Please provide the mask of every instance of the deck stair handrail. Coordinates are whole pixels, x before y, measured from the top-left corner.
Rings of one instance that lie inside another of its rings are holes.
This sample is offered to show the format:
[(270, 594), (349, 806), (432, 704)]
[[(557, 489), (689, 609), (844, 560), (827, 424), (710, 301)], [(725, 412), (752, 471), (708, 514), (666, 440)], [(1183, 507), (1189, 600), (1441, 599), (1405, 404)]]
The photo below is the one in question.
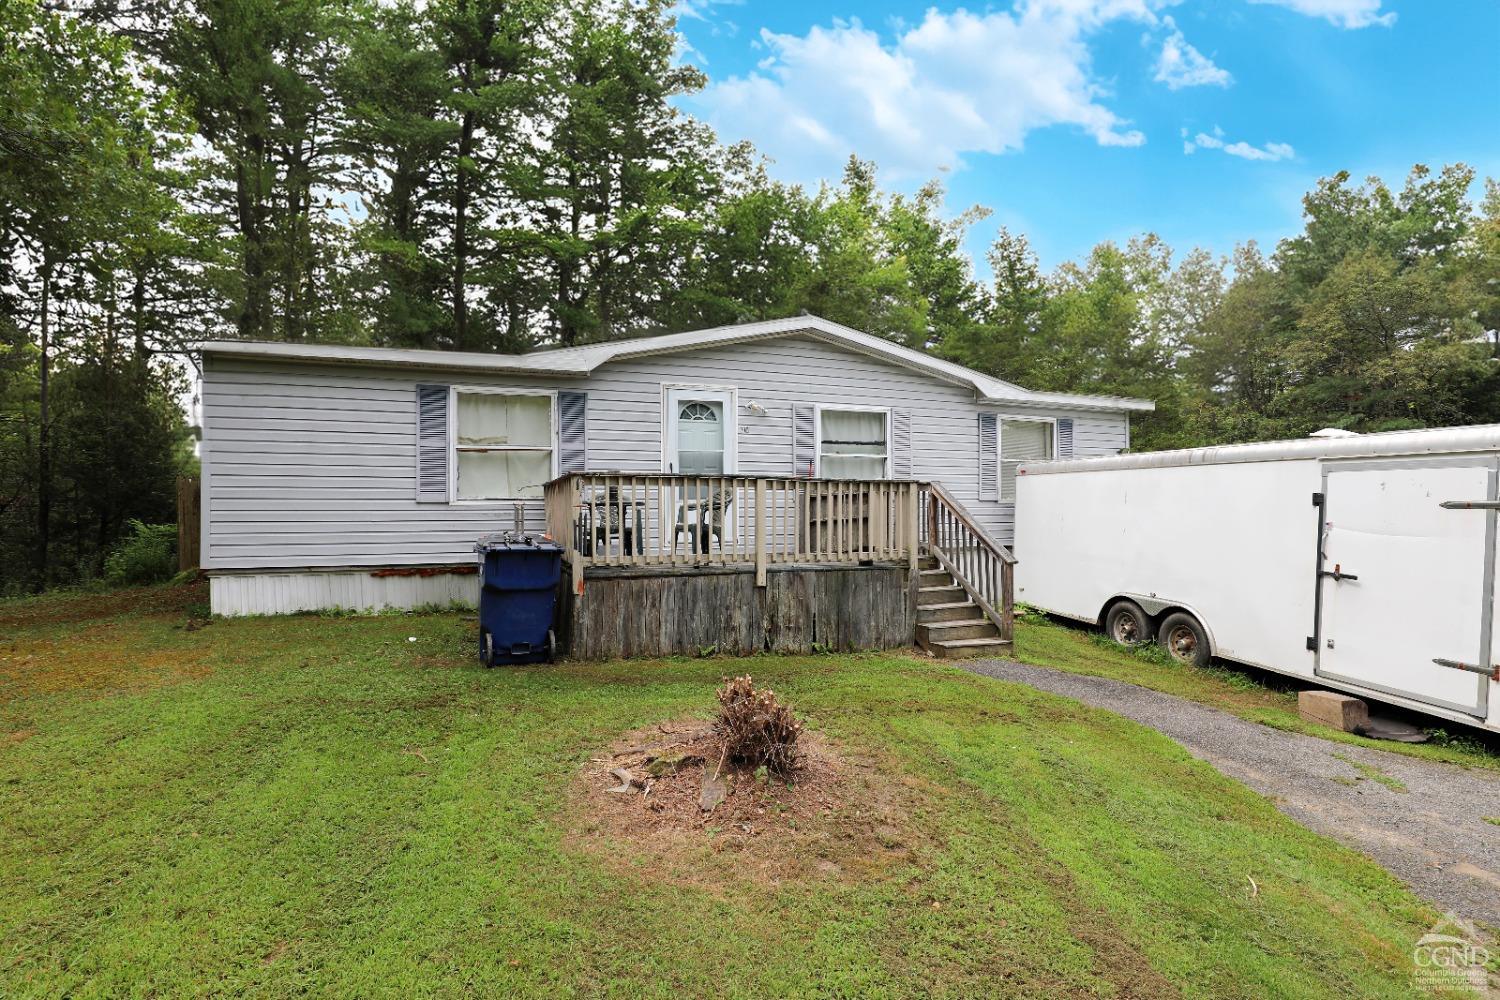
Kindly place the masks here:
[(948, 572), (999, 631), (1001, 640), (1011, 641), (1014, 633), (1014, 567), (1017, 561), (1013, 553), (993, 538), (968, 510), (939, 483), (925, 483), (926, 514), (923, 530), (926, 550)]

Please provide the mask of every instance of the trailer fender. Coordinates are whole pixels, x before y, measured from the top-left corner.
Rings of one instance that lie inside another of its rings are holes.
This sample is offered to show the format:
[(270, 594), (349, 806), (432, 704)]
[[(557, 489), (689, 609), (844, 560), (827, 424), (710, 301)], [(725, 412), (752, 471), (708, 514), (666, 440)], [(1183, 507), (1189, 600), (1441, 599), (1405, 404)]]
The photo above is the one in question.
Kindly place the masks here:
[(1219, 656), (1219, 650), (1211, 622), (1190, 603), (1135, 593), (1124, 592), (1112, 596), (1100, 610), (1098, 621), (1103, 621), (1111, 605), (1118, 601), (1127, 599), (1136, 603), (1159, 623), (1160, 619), (1173, 612), (1181, 611), (1190, 614), (1199, 622), (1208, 638), (1211, 656)]

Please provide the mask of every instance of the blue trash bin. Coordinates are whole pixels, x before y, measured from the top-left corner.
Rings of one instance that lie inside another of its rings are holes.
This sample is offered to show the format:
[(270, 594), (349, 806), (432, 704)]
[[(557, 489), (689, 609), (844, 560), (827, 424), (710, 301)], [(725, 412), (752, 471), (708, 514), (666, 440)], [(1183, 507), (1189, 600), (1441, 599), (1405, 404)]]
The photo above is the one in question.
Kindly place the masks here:
[(560, 578), (562, 547), (549, 539), (511, 532), (481, 537), (475, 547), (482, 560), (479, 605), (479, 659), (488, 668), (500, 663), (552, 662), (556, 656), (556, 637), (553, 629), (556, 593)]

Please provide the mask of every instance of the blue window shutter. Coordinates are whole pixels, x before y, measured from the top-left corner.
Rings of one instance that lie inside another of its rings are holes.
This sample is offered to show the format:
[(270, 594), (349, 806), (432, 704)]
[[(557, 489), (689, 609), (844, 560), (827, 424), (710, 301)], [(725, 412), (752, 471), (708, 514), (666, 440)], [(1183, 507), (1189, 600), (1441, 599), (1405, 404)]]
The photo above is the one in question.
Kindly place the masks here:
[(560, 475), (587, 471), (587, 393), (575, 391), (558, 391), (559, 430), (559, 456), (558, 467)]
[(417, 400), (416, 456), (417, 462), (416, 501), (421, 502), (447, 502), (449, 498), (448, 478), (449, 468), (449, 387), (445, 385), (421, 384), (416, 386)]
[(978, 418), (978, 438), (979, 500), (984, 501), (999, 501), (997, 416), (992, 413), (979, 413)]
[(911, 415), (908, 410), (894, 410), (891, 415), (891, 458), (892, 478), (904, 480), (912, 478), (912, 460)]
[(814, 475), (817, 449), (815, 407), (810, 404), (795, 404), (793, 408), (793, 459), (794, 475), (798, 477), (810, 478)]
[(1073, 457), (1074, 421), (1070, 418), (1058, 418), (1056, 422), (1056, 458), (1061, 459), (1069, 459)]

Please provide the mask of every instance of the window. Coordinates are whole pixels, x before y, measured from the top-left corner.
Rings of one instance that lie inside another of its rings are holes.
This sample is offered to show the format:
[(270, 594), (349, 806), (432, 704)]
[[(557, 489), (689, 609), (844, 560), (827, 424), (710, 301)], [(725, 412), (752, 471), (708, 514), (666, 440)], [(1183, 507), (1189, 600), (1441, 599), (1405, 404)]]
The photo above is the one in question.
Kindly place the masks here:
[(1000, 423), (1000, 501), (1005, 502), (1014, 502), (1017, 467), (1026, 462), (1052, 459), (1054, 455), (1054, 423), (1050, 420), (1002, 419)]
[(530, 395), (455, 389), (456, 413), (454, 437), (457, 479), (456, 494), (457, 500), (479, 500), (541, 498), (544, 484), (553, 477), (553, 407), (551, 395)]
[(883, 410), (857, 410), (819, 409), (819, 439), (818, 468), (820, 477), (834, 479), (882, 479), (888, 477), (888, 413)]

